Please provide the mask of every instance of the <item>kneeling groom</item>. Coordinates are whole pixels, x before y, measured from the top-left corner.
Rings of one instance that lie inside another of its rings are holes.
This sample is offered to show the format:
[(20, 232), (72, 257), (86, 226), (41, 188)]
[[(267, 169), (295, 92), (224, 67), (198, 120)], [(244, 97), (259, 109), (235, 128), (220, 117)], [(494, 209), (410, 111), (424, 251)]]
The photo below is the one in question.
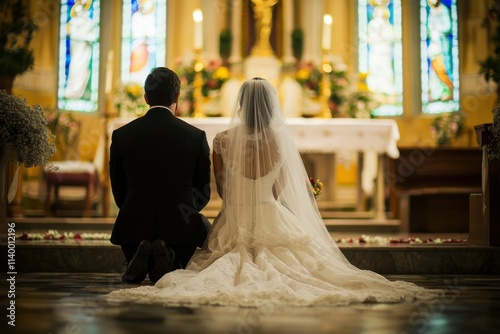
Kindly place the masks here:
[(210, 198), (210, 168), (209, 149), (205, 132), (174, 116), (180, 92), (180, 81), (176, 73), (165, 67), (154, 68), (145, 81), (145, 99), (150, 107), (146, 114), (115, 130), (112, 135), (109, 166), (111, 185), (114, 198), (119, 210), (111, 236), (111, 242), (116, 245), (120, 245), (125, 256), (128, 266), (122, 280), (127, 283), (141, 283), (149, 272), (150, 281), (155, 282), (168, 272), (180, 268), (184, 268), (197, 247), (201, 247), (206, 238), (210, 224), (206, 218), (198, 212), (206, 206)]

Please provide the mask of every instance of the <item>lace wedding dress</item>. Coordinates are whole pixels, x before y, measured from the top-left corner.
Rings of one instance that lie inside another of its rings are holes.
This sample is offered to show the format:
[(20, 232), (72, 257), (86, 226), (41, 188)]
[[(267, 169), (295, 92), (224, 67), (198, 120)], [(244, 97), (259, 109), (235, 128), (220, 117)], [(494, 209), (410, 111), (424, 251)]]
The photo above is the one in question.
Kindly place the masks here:
[[(109, 301), (131, 300), (136, 302), (169, 304), (258, 306), (269, 303), (300, 306), (333, 305), (356, 303), (392, 303), (437, 297), (439, 291), (423, 289), (411, 283), (399, 281), (392, 282), (373, 272), (359, 269), (349, 263), (329, 234), (320, 216), (299, 155), (294, 147), (293, 142), (275, 110), (279, 110), (275, 103), (267, 106), (272, 118), (260, 119), (259, 128), (248, 132), (248, 123), (244, 126), (237, 123), (228, 132), (219, 133), (214, 140), (214, 163), (218, 154), (221, 158), (225, 168), (216, 177), (224, 203), (221, 212), (215, 221), (203, 248), (196, 251), (185, 270), (178, 270), (167, 274), (154, 285), (116, 291), (106, 296)], [(271, 93), (269, 86), (264, 86), (266, 95)], [(260, 114), (265, 103), (258, 103)], [(259, 88), (262, 84), (250, 82)]]

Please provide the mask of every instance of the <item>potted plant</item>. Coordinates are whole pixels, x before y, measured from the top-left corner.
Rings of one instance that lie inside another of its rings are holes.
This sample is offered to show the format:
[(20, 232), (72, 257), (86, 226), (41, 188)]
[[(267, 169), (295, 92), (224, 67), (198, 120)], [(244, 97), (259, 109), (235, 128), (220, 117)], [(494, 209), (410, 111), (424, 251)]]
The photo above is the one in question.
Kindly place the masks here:
[(0, 89), (4, 89), (9, 93), (11, 93), (13, 81), (16, 76), (24, 73), (32, 69), (34, 64), (34, 59), (33, 52), (29, 45), (37, 28), (35, 22), (27, 16), (23, 0), (5, 0), (0, 2), (0, 11), (2, 14), (0, 17)]
[(31, 167), (45, 164), (48, 160), (55, 152), (55, 144), (52, 142), (53, 136), (47, 127), (47, 123), (42, 109), (38, 104), (32, 107), (27, 104), (25, 99), (9, 94), (4, 90), (0, 90), (0, 203), (0, 227), (4, 229), (5, 218), (7, 209), (7, 194), (10, 185), (15, 176), (17, 167), (20, 163), (27, 167)]
[(488, 20), (491, 20), (495, 24), (494, 33), (491, 39), (492, 52), (485, 60), (480, 62), (480, 72), (486, 81), (492, 81), (496, 84), (497, 102), (498, 105), (492, 110), (493, 116), (493, 122), (490, 124), (482, 124), (475, 127), (477, 139), (480, 145), (487, 145), (488, 158), (489, 160), (500, 159), (500, 0), (495, 0), (490, 5), (488, 12)]

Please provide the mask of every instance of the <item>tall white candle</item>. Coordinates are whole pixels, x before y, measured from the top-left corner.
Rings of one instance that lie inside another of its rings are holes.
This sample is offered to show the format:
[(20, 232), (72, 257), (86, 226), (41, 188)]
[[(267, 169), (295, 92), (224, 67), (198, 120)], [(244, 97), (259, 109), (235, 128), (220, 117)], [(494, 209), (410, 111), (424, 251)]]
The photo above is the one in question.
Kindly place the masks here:
[(196, 9), (193, 13), (194, 27), (194, 49), (202, 49), (203, 45), (203, 14), (201, 10), (200, 9)]
[(108, 53), (107, 58), (106, 69), (105, 94), (110, 94), (112, 90), (113, 70), (113, 50), (109, 50)]
[(331, 48), (331, 35), (332, 29), (331, 31), (332, 23), (332, 16), (328, 14), (325, 14), (323, 18), (323, 25), (322, 44), (322, 48), (325, 50), (330, 50)]

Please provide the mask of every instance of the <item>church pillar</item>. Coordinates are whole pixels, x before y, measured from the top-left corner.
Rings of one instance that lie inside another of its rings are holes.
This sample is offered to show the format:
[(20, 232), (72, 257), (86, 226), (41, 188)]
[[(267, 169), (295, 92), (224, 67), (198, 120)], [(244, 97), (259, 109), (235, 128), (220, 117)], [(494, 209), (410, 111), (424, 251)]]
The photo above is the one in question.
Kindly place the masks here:
[(304, 54), (303, 59), (306, 61), (311, 61), (319, 66), (322, 60), (321, 49), (321, 40), (323, 19), (324, 7), (324, 0), (301, 0), (301, 7), (303, 10), (302, 21), (302, 25), (304, 33)]
[(202, 9), (204, 18), (203, 23), (203, 49), (208, 58), (207, 60), (220, 58), (219, 51), (219, 37), (221, 30), (221, 23), (224, 23), (224, 15), (221, 4), (219, 0), (215, 5), (213, 0), (203, 0), (202, 5)]
[(295, 63), (295, 59), (293, 56), (291, 44), (291, 35), (294, 28), (294, 0), (283, 0), (282, 4), (283, 12), (283, 55), (282, 60), (284, 64), (291, 64)]
[(231, 64), (237, 64), (242, 62), (241, 50), (242, 40), (241, 24), (242, 16), (242, 2), (243, 1), (239, 0), (232, 1), (231, 16), (231, 27), (233, 39), (232, 46), (230, 61)]
[(241, 56), (241, 47), (243, 42), (241, 37), (242, 21), (242, 17), (243, 9), (241, 0), (234, 0), (230, 9), (231, 11), (231, 29), (233, 36), (233, 43), (231, 47), (231, 56), (229, 59), (231, 66), (231, 72), (236, 73), (242, 74), (243, 70), (242, 66), (243, 60)]

